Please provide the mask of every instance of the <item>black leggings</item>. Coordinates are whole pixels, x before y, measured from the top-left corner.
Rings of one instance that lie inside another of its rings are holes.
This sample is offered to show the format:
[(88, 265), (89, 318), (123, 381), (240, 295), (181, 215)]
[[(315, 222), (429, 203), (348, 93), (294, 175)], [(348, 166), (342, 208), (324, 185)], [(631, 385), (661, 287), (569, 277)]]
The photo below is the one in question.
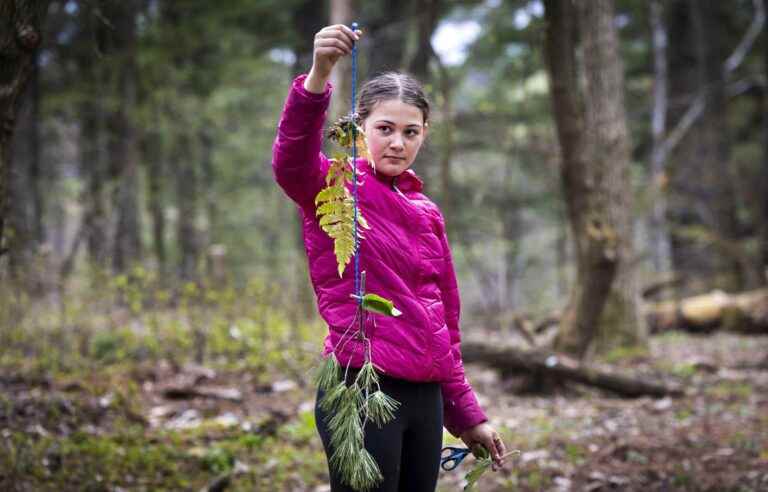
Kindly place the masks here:
[[(394, 419), (380, 428), (370, 421), (365, 424), (364, 446), (377, 462), (384, 479), (373, 492), (429, 492), (435, 490), (438, 477), (443, 427), (443, 406), (439, 382), (413, 382), (397, 379), (379, 374), (381, 391), (401, 402)], [(330, 443), (330, 436), (325, 419), (325, 414), (317, 404), (324, 394), (318, 389), (315, 410), (316, 423), (328, 460), (333, 452)], [(331, 492), (350, 492), (354, 490), (343, 484), (333, 471), (329, 469)], [(358, 371), (350, 368), (347, 380), (348, 385), (354, 378)]]

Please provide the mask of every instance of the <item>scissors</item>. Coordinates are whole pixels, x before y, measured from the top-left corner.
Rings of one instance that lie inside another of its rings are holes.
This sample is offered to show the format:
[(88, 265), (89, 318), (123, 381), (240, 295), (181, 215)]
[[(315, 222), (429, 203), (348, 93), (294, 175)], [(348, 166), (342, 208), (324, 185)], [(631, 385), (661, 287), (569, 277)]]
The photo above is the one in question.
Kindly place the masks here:
[(441, 449), (441, 468), (446, 471), (450, 471), (456, 468), (466, 457), (472, 451), (468, 448), (463, 448), (447, 446)]

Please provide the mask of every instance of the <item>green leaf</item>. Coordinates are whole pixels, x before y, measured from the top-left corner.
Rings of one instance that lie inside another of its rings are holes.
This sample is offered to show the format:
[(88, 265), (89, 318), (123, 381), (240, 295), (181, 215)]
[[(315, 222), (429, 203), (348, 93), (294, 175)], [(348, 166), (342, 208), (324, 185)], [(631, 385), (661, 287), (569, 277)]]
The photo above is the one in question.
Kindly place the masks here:
[(476, 443), (470, 448), (472, 453), (478, 460), (483, 459), (490, 458), (490, 453), (482, 444)]
[(491, 465), (493, 461), (489, 458), (485, 458), (478, 461), (474, 468), (468, 472), (465, 476), (467, 483), (463, 489), (465, 491), (472, 490), (476, 482)]
[(394, 317), (398, 317), (403, 313), (394, 306), (392, 301), (384, 298), (375, 294), (369, 294), (364, 294), (363, 298), (362, 307), (369, 311)]

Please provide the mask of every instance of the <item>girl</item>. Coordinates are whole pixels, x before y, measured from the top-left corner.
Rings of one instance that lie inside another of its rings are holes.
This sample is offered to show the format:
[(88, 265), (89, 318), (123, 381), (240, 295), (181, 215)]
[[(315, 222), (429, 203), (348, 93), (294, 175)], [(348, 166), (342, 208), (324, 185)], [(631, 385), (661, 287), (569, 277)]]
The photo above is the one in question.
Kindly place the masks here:
[[(494, 470), (503, 465), (505, 447), (496, 431), (490, 426), (466, 378), (460, 352), (459, 297), (442, 215), (437, 206), (421, 193), (423, 183), (410, 168), (428, 132), (429, 105), (418, 82), (405, 74), (385, 73), (362, 86), (356, 110), (376, 169), (365, 159), (358, 159), (359, 207), (369, 226), (360, 245), (360, 271), (366, 271), (366, 291), (390, 298), (402, 313), (401, 317), (367, 316), (365, 331), (371, 342), (371, 358), (378, 369), (382, 390), (400, 403), (395, 419), (381, 428), (366, 423), (364, 444), (378, 464), (384, 478), (377, 491), (434, 491), (439, 469), (443, 426), (470, 446), (478, 442), (491, 452)], [(323, 28), (315, 35), (313, 61), (309, 74), (297, 77), (291, 86), (280, 121), (273, 149), (273, 170), (278, 183), (299, 208), (310, 273), (320, 312), (330, 328), (325, 340), (324, 357), (334, 351), (342, 367), (360, 368), (364, 363), (365, 345), (355, 338), (342, 336), (355, 318), (358, 304), (349, 297), (353, 293), (354, 271), (350, 266), (339, 278), (332, 240), (321, 230), (315, 212), (315, 195), (324, 187), (329, 161), (321, 152), (322, 130), (332, 90), (327, 81), (337, 60), (351, 53), (352, 46), (363, 34), (340, 24)], [(328, 458), (333, 453), (323, 411), (315, 405), (316, 424)], [(349, 490), (330, 468), (331, 484), (333, 492)], [(324, 393), (318, 389), (317, 402)], [(356, 374), (351, 369), (348, 381)]]

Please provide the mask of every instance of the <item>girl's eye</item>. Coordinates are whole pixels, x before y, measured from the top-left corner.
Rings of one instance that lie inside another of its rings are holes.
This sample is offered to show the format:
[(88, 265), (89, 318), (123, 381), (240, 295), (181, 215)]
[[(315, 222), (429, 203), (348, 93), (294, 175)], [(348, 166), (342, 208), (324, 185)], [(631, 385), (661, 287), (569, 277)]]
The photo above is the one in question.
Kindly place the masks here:
[(415, 136), (419, 134), (420, 133), (416, 130), (414, 129), (410, 129), (406, 131), (406, 134), (409, 136)]
[(381, 126), (377, 129), (379, 129), (379, 131), (386, 134), (390, 132), (391, 130), (391, 128), (387, 126)]

